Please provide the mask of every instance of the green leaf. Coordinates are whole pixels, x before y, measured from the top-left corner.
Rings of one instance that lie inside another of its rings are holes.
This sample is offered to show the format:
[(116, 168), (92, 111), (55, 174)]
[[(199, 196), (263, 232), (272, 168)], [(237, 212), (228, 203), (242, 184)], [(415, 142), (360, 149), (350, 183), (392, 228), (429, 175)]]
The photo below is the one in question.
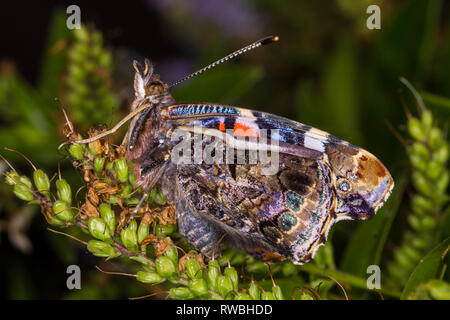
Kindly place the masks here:
[(440, 274), (442, 263), (443, 255), (447, 255), (446, 254), (450, 246), (450, 237), (443, 241), (423, 258), (416, 267), (410, 276), (405, 286), (401, 296), (402, 300), (408, 299), (408, 296), (413, 293), (417, 286), (428, 281), (429, 280), (440, 276)]

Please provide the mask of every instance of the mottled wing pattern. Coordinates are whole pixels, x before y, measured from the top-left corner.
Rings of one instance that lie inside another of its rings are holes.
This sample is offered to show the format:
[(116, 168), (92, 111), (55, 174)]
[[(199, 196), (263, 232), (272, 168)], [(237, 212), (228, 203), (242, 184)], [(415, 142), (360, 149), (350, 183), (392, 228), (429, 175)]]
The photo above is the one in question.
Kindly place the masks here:
[(204, 134), (222, 138), (237, 149), (242, 147), (240, 136), (261, 138), (262, 129), (277, 131), (277, 135), (268, 139), (276, 139), (278, 144), (279, 162), (278, 171), (269, 175), (263, 174), (263, 166), (250, 164), (178, 165), (175, 177), (180, 204), (177, 213), (181, 232), (186, 235), (189, 241), (209, 257), (217, 247), (213, 242), (218, 241), (223, 234), (227, 234), (230, 241), (262, 260), (273, 261), (287, 258), (296, 263), (302, 264), (310, 260), (320, 245), (324, 243), (331, 224), (342, 219), (368, 219), (385, 202), (393, 187), (392, 177), (380, 161), (370, 153), (318, 129), (278, 116), (231, 106), (212, 104), (176, 104), (167, 109), (166, 118), (171, 127), (191, 131), (195, 128), (202, 128)]

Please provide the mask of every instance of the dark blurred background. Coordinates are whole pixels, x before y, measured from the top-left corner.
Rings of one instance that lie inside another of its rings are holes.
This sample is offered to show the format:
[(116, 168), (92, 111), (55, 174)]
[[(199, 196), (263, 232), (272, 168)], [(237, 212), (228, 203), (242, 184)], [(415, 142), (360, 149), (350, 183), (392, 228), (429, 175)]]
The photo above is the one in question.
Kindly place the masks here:
[[(211, 102), (225, 103), (278, 114), (319, 128), (365, 148), (379, 157), (396, 177), (408, 163), (402, 144), (389, 127), (403, 134), (406, 116), (401, 99), (412, 113), (417, 113), (416, 105), (399, 81), (400, 76), (407, 78), (422, 94), (426, 104), (436, 115), (439, 123), (448, 123), (450, 106), (436, 102), (439, 96), (450, 97), (450, 7), (449, 1), (433, 0), (388, 1), (370, 0), (271, 1), (267, 0), (148, 0), (142, 1), (61, 1), (32, 2), (10, 1), (3, 4), (0, 15), (0, 152), (22, 173), (31, 173), (32, 169), (21, 156), (3, 149), (7, 147), (20, 151), (51, 175), (57, 172), (58, 162), (64, 175), (75, 185), (81, 185), (83, 179), (62, 153), (55, 150), (64, 137), (61, 133), (63, 122), (61, 106), (76, 117), (75, 126), (86, 129), (101, 122), (109, 126), (125, 114), (133, 95), (132, 81), (133, 77), (132, 60), (149, 57), (164, 81), (171, 82), (241, 47), (267, 35), (280, 35), (279, 43), (255, 50), (179, 86), (172, 91), (178, 101)], [(2, 184), (0, 191), (0, 297), (12, 299), (109, 298), (124, 298), (141, 294), (142, 287), (129, 279), (102, 275), (93, 267), (101, 262), (73, 241), (47, 231), (47, 225), (36, 207), (26, 206), (12, 194), (9, 187)], [(102, 35), (101, 47), (112, 54), (105, 95), (104, 106), (82, 106), (77, 111), (75, 98), (70, 96), (72, 85), (67, 79), (73, 70), (67, 70), (66, 53), (74, 40), (73, 31), (65, 28), (66, 7), (73, 4), (80, 6), (82, 24)], [(72, 292), (66, 289), (66, 266), (76, 263), (82, 267), (83, 290)], [(338, 263), (355, 223), (340, 223), (334, 235), (336, 258)], [(367, 6), (375, 4), (381, 7), (381, 30), (369, 30), (366, 26)], [(2, 163), (2, 173), (7, 166)]]

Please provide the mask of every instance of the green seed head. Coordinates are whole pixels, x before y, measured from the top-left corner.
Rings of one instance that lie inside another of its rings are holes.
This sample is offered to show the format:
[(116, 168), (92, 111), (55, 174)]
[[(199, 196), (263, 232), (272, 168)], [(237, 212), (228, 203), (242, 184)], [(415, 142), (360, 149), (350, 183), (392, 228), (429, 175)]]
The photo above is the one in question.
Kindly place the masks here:
[(64, 200), (65, 201), (70, 205), (72, 201), (72, 197), (71, 188), (70, 186), (65, 179), (60, 179), (56, 181), (57, 195), (60, 200)]
[(211, 288), (215, 290), (217, 287), (218, 279), (220, 275), (220, 267), (218, 262), (216, 261), (218, 260), (210, 260), (209, 263), (207, 273), (208, 284)]
[(178, 251), (176, 247), (174, 246), (164, 252), (164, 255), (173, 261), (176, 267), (178, 264)]
[(252, 300), (249, 294), (241, 292), (240, 292), (236, 295), (235, 300)]
[(253, 301), (254, 300), (260, 300), (261, 296), (261, 293), (257, 285), (253, 282), (252, 281), (249, 287), (249, 294)]
[(182, 300), (186, 299), (190, 299), (194, 298), (194, 295), (188, 288), (184, 287), (177, 287), (179, 288), (174, 288), (170, 289), (170, 297), (173, 299), (182, 299)]
[(88, 243), (87, 249), (94, 255), (98, 257), (110, 257), (116, 255), (115, 249), (109, 244), (102, 241), (94, 240), (90, 240)]
[(189, 288), (194, 294), (196, 296), (202, 296), (208, 293), (208, 287), (206, 282), (205, 279), (201, 278), (202, 279), (192, 279), (194, 280), (190, 281)]
[(137, 229), (137, 225), (135, 220), (134, 220), (129, 224), (128, 228), (124, 229), (121, 230), (121, 240), (124, 246), (131, 250), (136, 251), (138, 251)]
[(84, 150), (82, 146), (76, 143), (73, 143), (69, 148), (69, 152), (71, 156), (77, 160), (81, 160), (80, 161), (84, 159)]
[(50, 182), (48, 177), (43, 170), (39, 169), (35, 171), (34, 170), (33, 176), (35, 185), (36, 185), (38, 191), (43, 194), (47, 194), (50, 189)]
[(238, 288), (239, 277), (237, 272), (235, 268), (233, 267), (226, 267), (224, 271), (224, 275), (230, 279), (233, 286), (233, 290), (237, 290)]
[(176, 229), (176, 225), (174, 224), (168, 224), (162, 225), (164, 224), (157, 224), (155, 228), (155, 232), (156, 236), (164, 238), (165, 237), (173, 233)]
[(117, 175), (118, 180), (121, 182), (127, 182), (129, 177), (128, 170), (128, 165), (125, 159), (123, 157), (115, 162), (115, 167)]
[(188, 276), (192, 279), (198, 278), (196, 279), (198, 279), (202, 277), (201, 264), (200, 266), (199, 262), (194, 259), (190, 259), (186, 261), (186, 269)]
[(166, 278), (168, 278), (172, 276), (176, 271), (176, 269), (175, 265), (172, 260), (165, 256), (159, 256), (156, 260), (155, 262), (156, 266), (156, 271), (162, 276)]
[(273, 293), (271, 292), (263, 292), (261, 296), (261, 300), (276, 300), (276, 299)]
[(432, 111), (426, 110), (422, 112), (421, 119), (423, 129), (427, 132), (430, 130), (433, 124), (433, 116), (431, 112)]
[(30, 187), (22, 183), (18, 183), (14, 185), (14, 187), (13, 191), (16, 196), (21, 199), (25, 201), (30, 201), (34, 198), (32, 193)]
[(31, 180), (28, 177), (24, 176), (20, 176), (19, 179), (21, 183), (22, 183), (29, 187), (28, 188), (32, 189), (33, 187)]
[(6, 173), (5, 177), (6, 183), (10, 185), (14, 185), (20, 182), (20, 178), (18, 173), (15, 171), (10, 171)]
[(284, 297), (281, 289), (280, 286), (277, 285), (272, 287), (272, 293), (277, 300), (284, 300)]
[(54, 215), (57, 219), (67, 222), (69, 222), (73, 220), (73, 214), (71, 210), (70, 206), (66, 201), (62, 200), (56, 200), (53, 205), (53, 209)]
[(111, 242), (111, 234), (108, 227), (106, 223), (102, 218), (98, 217), (93, 217), (95, 218), (91, 218), (88, 222), (88, 227), (90, 232), (92, 236), (100, 240), (108, 242)]
[(223, 276), (219, 276), (218, 280), (218, 284), (217, 288), (219, 293), (222, 297), (226, 298), (228, 294), (232, 291), (233, 291), (233, 286), (232, 282), (229, 277)]
[(105, 163), (105, 157), (95, 157), (94, 162), (94, 167), (98, 175), (100, 175), (102, 174)]
[(420, 123), (419, 119), (413, 117), (408, 120), (408, 130), (411, 136), (415, 139), (419, 141), (424, 141), (426, 136), (426, 134), (423, 129), (422, 126), (421, 121)]
[(113, 235), (115, 231), (115, 225), (116, 223), (115, 218), (115, 214), (114, 212), (108, 204), (105, 203), (100, 205), (98, 209), (101, 217), (106, 223), (108, 227), (111, 234)]
[(138, 271), (137, 274), (137, 280), (143, 283), (150, 284), (158, 284), (164, 282), (166, 279), (157, 273), (153, 272)]

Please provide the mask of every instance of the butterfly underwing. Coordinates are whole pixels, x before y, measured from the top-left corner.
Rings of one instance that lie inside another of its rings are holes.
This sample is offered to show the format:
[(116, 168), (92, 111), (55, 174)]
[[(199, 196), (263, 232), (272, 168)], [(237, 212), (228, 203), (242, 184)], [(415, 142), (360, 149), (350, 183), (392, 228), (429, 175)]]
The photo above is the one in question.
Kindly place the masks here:
[[(273, 262), (288, 259), (297, 264), (303, 264), (311, 260), (319, 247), (324, 244), (331, 226), (338, 221), (347, 219), (364, 220), (372, 217), (388, 198), (394, 185), (391, 175), (382, 163), (371, 153), (325, 132), (307, 125), (272, 114), (226, 105), (210, 103), (177, 103), (169, 92), (170, 86), (162, 81), (154, 72), (151, 64), (146, 58), (144, 67), (134, 61), (135, 75), (135, 100), (132, 105), (132, 111), (147, 103), (151, 105), (132, 120), (127, 133), (127, 159), (133, 163), (138, 185), (146, 192), (159, 183), (170, 204), (176, 205), (176, 216), (180, 233), (187, 239), (189, 243), (207, 257), (220, 254), (220, 244), (222, 239), (247, 252), (262, 261)], [(265, 150), (266, 154), (277, 157), (276, 166), (271, 166), (269, 171), (267, 162), (251, 161), (252, 151)], [(183, 162), (174, 160), (182, 140), (189, 142)], [(216, 161), (211, 162), (196, 156), (197, 149), (208, 150)], [(218, 142), (233, 152), (218, 154)]]

